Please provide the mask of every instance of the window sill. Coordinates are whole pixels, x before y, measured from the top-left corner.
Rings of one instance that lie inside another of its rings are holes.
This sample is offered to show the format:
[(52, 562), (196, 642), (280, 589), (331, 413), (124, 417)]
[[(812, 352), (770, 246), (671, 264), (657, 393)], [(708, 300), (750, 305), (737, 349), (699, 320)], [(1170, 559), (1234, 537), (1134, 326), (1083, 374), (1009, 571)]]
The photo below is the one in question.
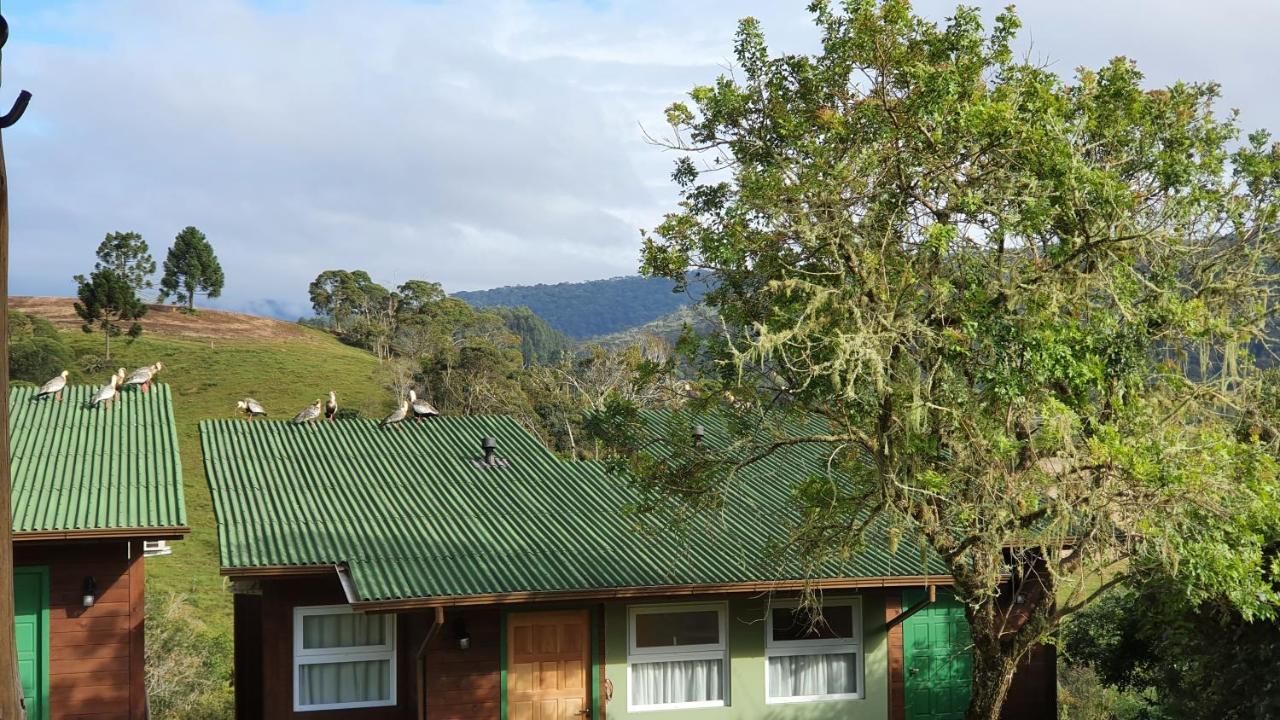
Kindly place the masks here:
[(771, 705), (777, 705), (807, 703), (835, 702), (859, 701), (865, 699), (859, 694), (837, 694), (833, 695), (802, 696), (775, 698), (766, 698), (766, 704)]
[(674, 704), (655, 705), (628, 706), (627, 711), (640, 713), (696, 709), (722, 708), (727, 706), (724, 701), (711, 701), (707, 702), (673, 703)]

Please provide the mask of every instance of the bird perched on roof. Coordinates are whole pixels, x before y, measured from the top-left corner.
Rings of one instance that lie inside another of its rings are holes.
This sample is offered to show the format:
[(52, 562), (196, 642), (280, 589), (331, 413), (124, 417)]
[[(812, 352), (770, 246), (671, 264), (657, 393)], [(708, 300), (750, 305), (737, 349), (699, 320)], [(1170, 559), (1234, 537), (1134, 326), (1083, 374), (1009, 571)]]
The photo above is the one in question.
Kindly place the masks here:
[(430, 403), (426, 400), (417, 398), (416, 392), (411, 389), (409, 395), (410, 406), (412, 410), (415, 421), (419, 421), (424, 418), (439, 416), (440, 412)]
[(324, 414), (326, 419), (332, 422), (335, 418), (338, 408), (335, 392), (331, 390), (328, 395), (328, 399), (324, 407)]
[(403, 401), (398, 408), (380, 422), (380, 427), (385, 427), (399, 423), (405, 420), (409, 413), (409, 401)]
[(163, 367), (162, 362), (158, 362), (153, 365), (136, 369), (124, 380), (123, 387), (134, 386), (139, 386), (142, 391), (146, 392), (149, 388), (155, 376)]
[(106, 384), (99, 389), (91, 398), (90, 403), (91, 408), (105, 405), (109, 407), (117, 395), (117, 391), (119, 386), (119, 375), (113, 374)]
[(247, 397), (237, 402), (237, 409), (246, 416), (246, 421), (251, 421), (254, 416), (266, 416), (267, 414), (264, 408), (257, 400), (250, 397)]
[(318, 399), (313, 403), (302, 410), (290, 421), (293, 424), (304, 424), (312, 422), (321, 417), (322, 413), (322, 401)]
[(67, 379), (69, 375), (69, 371), (63, 370), (59, 375), (51, 379), (41, 386), (33, 398), (34, 401), (46, 396), (53, 395), (57, 401), (61, 401), (61, 395), (67, 384)]

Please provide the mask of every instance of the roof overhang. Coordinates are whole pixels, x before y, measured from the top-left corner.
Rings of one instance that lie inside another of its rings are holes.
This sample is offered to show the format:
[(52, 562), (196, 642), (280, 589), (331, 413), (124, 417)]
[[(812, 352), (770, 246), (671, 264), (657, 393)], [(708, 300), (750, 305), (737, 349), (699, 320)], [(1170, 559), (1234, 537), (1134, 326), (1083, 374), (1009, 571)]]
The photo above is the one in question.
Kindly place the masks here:
[(301, 577), (318, 577), (335, 574), (352, 609), (369, 612), (384, 612), (481, 605), (503, 605), (536, 602), (556, 602), (739, 593), (761, 593), (812, 590), (827, 590), (937, 586), (951, 586), (954, 580), (948, 575), (918, 575), (830, 578), (821, 579), (624, 587), (550, 591), (530, 591), (361, 601), (350, 571), (343, 565), (294, 565), (288, 566), (222, 567), (219, 573), (234, 580)]
[(191, 533), (189, 526), (168, 526), (164, 527), (89, 529), (42, 531), (20, 531), (12, 533), (13, 542), (37, 542), (93, 540), (180, 540)]
[(277, 565), (275, 566), (238, 567), (223, 567), (219, 570), (221, 575), (233, 579), (253, 579), (277, 577), (318, 576), (328, 575), (336, 570), (334, 565)]

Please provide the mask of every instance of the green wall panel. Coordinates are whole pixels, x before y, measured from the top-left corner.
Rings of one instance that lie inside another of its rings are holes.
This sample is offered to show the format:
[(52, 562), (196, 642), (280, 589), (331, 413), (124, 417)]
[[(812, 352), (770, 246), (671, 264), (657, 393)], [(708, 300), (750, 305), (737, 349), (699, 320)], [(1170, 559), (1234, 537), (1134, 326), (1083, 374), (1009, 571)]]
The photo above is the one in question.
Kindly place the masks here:
[[(869, 720), (888, 719), (887, 676), (887, 648), (884, 629), (884, 600), (880, 593), (861, 594), (862, 610), (864, 669), (860, 683), (864, 690), (863, 699), (776, 704), (766, 704), (765, 697), (766, 597), (730, 599), (728, 609), (728, 647), (729, 663), (726, 707), (632, 712), (627, 711), (627, 603), (610, 603), (605, 610), (606, 656), (606, 677), (613, 683), (614, 695), (607, 705), (608, 720)], [(691, 597), (676, 602), (704, 602), (699, 598)], [(654, 603), (636, 602), (641, 605)]]

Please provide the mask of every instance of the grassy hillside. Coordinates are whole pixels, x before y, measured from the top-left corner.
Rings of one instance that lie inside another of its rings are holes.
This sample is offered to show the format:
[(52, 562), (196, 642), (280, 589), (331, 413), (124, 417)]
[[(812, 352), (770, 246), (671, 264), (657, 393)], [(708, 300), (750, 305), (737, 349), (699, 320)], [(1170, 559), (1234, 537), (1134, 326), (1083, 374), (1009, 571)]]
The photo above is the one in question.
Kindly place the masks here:
[[(310, 402), (334, 389), (340, 404), (377, 417), (393, 404), (387, 391), (382, 388), (377, 360), (370, 353), (344, 345), (321, 331), (281, 322), (207, 310), (194, 318), (162, 310), (154, 311), (148, 332), (135, 342), (114, 341), (110, 367), (135, 367), (160, 361), (166, 366), (159, 379), (170, 385), (174, 398), (191, 536), (173, 544), (173, 555), (148, 561), (148, 592), (162, 594), (173, 591), (189, 594), (200, 615), (213, 629), (230, 632), (231, 597), (218, 573), (215, 522), (200, 452), (197, 423), (204, 418), (235, 416), (235, 402), (247, 394), (261, 400), (273, 417), (286, 419)], [(102, 353), (102, 337), (67, 328), (61, 331), (77, 356), (96, 356)], [(42, 305), (19, 299), (14, 308), (49, 318), (64, 329), (69, 322), (55, 310), (70, 301), (48, 300)], [(88, 376), (78, 367), (72, 367), (72, 381), (102, 383), (110, 373), (106, 369)]]
[(581, 339), (611, 334), (650, 322), (700, 300), (706, 288), (701, 281), (691, 278), (687, 292), (674, 293), (672, 280), (629, 276), (585, 282), (502, 287), (488, 290), (459, 292), (452, 295), (476, 307), (527, 307), (557, 330), (572, 338)]

